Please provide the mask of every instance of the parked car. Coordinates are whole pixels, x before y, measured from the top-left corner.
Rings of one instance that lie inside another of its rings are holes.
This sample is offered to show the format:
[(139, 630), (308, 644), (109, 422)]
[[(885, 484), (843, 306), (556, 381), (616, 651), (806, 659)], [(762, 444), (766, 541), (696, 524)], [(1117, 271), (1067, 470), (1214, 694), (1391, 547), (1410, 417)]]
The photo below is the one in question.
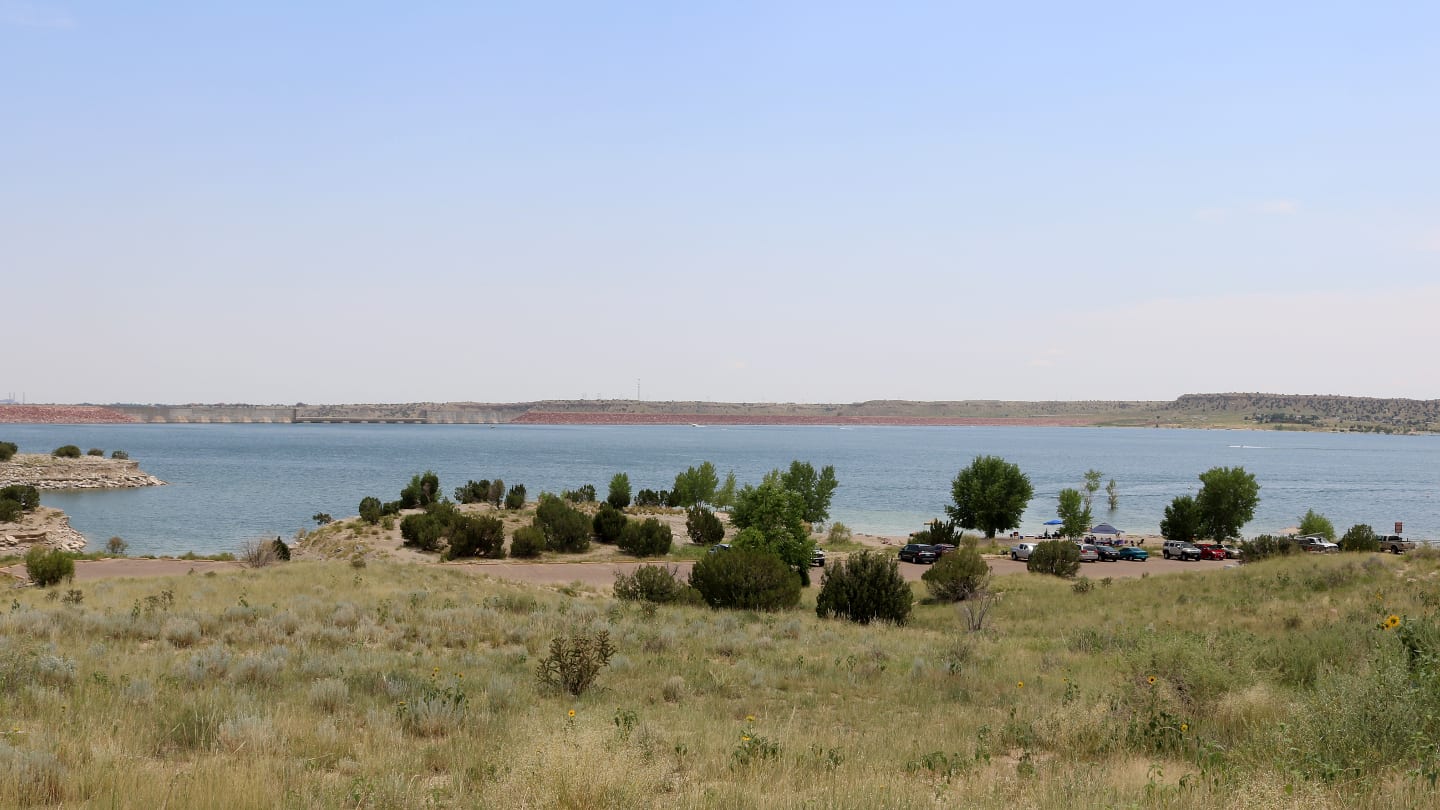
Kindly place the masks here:
[(1240, 559), (1243, 555), (1243, 551), (1237, 544), (1227, 543), (1222, 545), (1222, 547), (1225, 552), (1227, 558), (1232, 559)]
[(1145, 562), (1148, 558), (1148, 552), (1143, 549), (1138, 547), (1131, 546), (1118, 549), (1118, 560), (1129, 560)]
[(1035, 543), (1022, 543), (1017, 544), (1010, 549), (1010, 558), (1015, 561), (1028, 561), (1035, 548)]
[(924, 544), (908, 544), (899, 551), (899, 560), (921, 564), (933, 564), (938, 558), (938, 554), (932, 546)]
[(1202, 544), (1197, 546), (1200, 551), (1200, 560), (1222, 560), (1226, 559), (1227, 555), (1224, 548), (1215, 544)]
[(1121, 560), (1120, 553), (1121, 549), (1115, 547), (1110, 545), (1101, 544), (1096, 546), (1100, 560), (1105, 562)]
[(712, 554), (730, 550), (731, 545), (727, 543), (720, 543), (710, 548), (707, 553)]
[(1097, 546), (1088, 544), (1078, 544), (1080, 556), (1079, 558), (1081, 562), (1098, 562), (1100, 558)]
[(811, 567), (824, 567), (826, 560), (826, 555), (823, 549), (817, 548), (813, 550), (811, 557)]
[(953, 544), (942, 543), (938, 544), (932, 544), (932, 548), (935, 550), (937, 557), (942, 556), (947, 553), (954, 551), (957, 547)]
[(1201, 550), (1196, 546), (1186, 541), (1172, 540), (1165, 540), (1162, 547), (1162, 555), (1165, 559), (1196, 560), (1201, 559)]
[(1295, 538), (1295, 542), (1301, 550), (1317, 553), (1335, 553), (1339, 551), (1338, 545), (1329, 541), (1321, 535), (1308, 535)]
[(1416, 545), (1414, 541), (1409, 541), (1398, 535), (1382, 535), (1378, 537), (1380, 545), (1380, 550), (1397, 554), (1409, 551), (1414, 549)]

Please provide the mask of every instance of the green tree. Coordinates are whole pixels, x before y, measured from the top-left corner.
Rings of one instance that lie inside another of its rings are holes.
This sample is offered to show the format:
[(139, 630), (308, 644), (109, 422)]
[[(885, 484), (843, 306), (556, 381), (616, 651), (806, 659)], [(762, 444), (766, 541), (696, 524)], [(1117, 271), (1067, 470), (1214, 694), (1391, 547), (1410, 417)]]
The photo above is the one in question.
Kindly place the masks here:
[(517, 558), (532, 558), (540, 556), (545, 546), (545, 536), (543, 531), (535, 526), (531, 525), (517, 528), (513, 534), (510, 549), (510, 556)]
[(27, 575), (34, 584), (40, 587), (48, 587), (64, 580), (72, 580), (74, 576), (74, 560), (72, 556), (59, 549), (36, 545), (31, 547), (24, 558)]
[(723, 483), (716, 492), (713, 501), (713, 505), (720, 508), (727, 508), (733, 505), (735, 501), (737, 489), (737, 482), (735, 473), (731, 471), (727, 473)]
[(960, 471), (952, 483), (952, 504), (946, 507), (947, 514), (963, 528), (982, 530), (987, 538), (993, 539), (997, 532), (1009, 530), (1017, 526), (1025, 509), (1034, 493), (1030, 480), (1018, 467), (997, 456), (976, 456), (969, 466)]
[(621, 472), (614, 475), (609, 484), (608, 494), (606, 500), (609, 505), (618, 510), (624, 509), (630, 505), (631, 499), (631, 484), (627, 473)]
[(464, 485), (455, 489), (454, 494), (455, 501), (462, 504), (471, 504), (489, 501), (490, 481), (487, 479), (478, 481), (470, 480)]
[(575, 509), (559, 498), (547, 493), (541, 495), (533, 522), (545, 534), (547, 550), (561, 552), (582, 552), (588, 549), (591, 536), (591, 520), (583, 513)]
[(626, 515), (607, 501), (600, 506), (592, 521), (592, 528), (599, 542), (613, 544), (618, 541), (627, 522)]
[(1189, 542), (1199, 537), (1203, 529), (1203, 517), (1196, 499), (1192, 496), (1182, 495), (1174, 498), (1170, 504), (1166, 506), (1160, 525), (1161, 534), (1165, 539)]
[(52, 453), (53, 456), (61, 458), (80, 458), (82, 453), (79, 447), (75, 445), (67, 445), (56, 448)]
[(1108, 500), (1108, 506), (1111, 511), (1118, 509), (1119, 499), (1119, 494), (1117, 485), (1115, 479), (1111, 479), (1106, 487), (1106, 491)]
[(943, 544), (955, 546), (960, 546), (965, 536), (953, 520), (943, 521), (935, 519), (927, 524), (925, 529), (912, 534), (911, 542), (930, 545)]
[(6, 462), (11, 460), (18, 451), (18, 445), (11, 442), (0, 442), (0, 462)]
[(502, 520), (490, 515), (458, 515), (449, 532), (449, 546), (445, 554), (446, 560), (469, 557), (480, 557), (496, 559), (505, 557), (504, 544), (504, 526)]
[(401, 490), (400, 497), (401, 507), (406, 509), (427, 507), (438, 499), (440, 491), (439, 477), (432, 471), (427, 470), (424, 474), (414, 475), (408, 485)]
[(1368, 524), (1357, 524), (1348, 529), (1338, 542), (1341, 552), (1378, 552), (1380, 548), (1379, 537)]
[(780, 478), (782, 484), (788, 489), (801, 495), (805, 505), (803, 519), (810, 523), (820, 523), (828, 519), (828, 511), (833, 494), (838, 485), (834, 468), (831, 464), (826, 466), (817, 474), (811, 463), (795, 460)]
[(1319, 535), (1330, 541), (1335, 541), (1336, 533), (1333, 523), (1325, 516), (1316, 512), (1312, 509), (1308, 509), (1305, 515), (1300, 518), (1298, 533), (1303, 536), (1314, 535)]
[(1083, 476), (1084, 504), (1087, 510), (1091, 508), (1093, 504), (1093, 498), (1100, 488), (1103, 475), (1101, 471), (1092, 468), (1086, 471)]
[(698, 503), (687, 511), (686, 530), (691, 541), (697, 544), (712, 545), (718, 543), (724, 538), (725, 530), (722, 522), (714, 512)]
[(1259, 500), (1259, 486), (1253, 475), (1248, 473), (1241, 467), (1215, 467), (1198, 476), (1203, 484), (1196, 498), (1202, 517), (1202, 536), (1217, 541), (1221, 541), (1239, 536), (1241, 528), (1252, 519)]
[(499, 508), (504, 501), (506, 492), (505, 486), (502, 479), (497, 478), (489, 483), (488, 500), (493, 507)]
[(371, 525), (378, 524), (383, 513), (383, 508), (382, 504), (378, 498), (371, 496), (367, 496), (362, 498), (359, 504), (359, 514), (362, 520)]
[(719, 482), (714, 466), (710, 461), (704, 461), (697, 467), (691, 467), (676, 476), (673, 488), (667, 501), (669, 506), (688, 507), (700, 503), (712, 503)]
[(736, 503), (731, 512), (731, 524), (742, 531), (734, 539), (734, 545), (747, 547), (776, 554), (799, 573), (803, 585), (809, 585), (809, 568), (814, 545), (804, 527), (805, 504), (801, 495), (784, 487), (776, 475), (767, 475), (759, 486), (746, 485), (737, 495)]
[(820, 618), (839, 617), (864, 625), (878, 620), (903, 625), (909, 617), (914, 601), (913, 591), (899, 571), (897, 557), (875, 551), (862, 551), (848, 555), (846, 561), (825, 568), (816, 603), (816, 613)]
[(1057, 516), (1062, 522), (1060, 529), (1062, 535), (1072, 539), (1081, 537), (1087, 532), (1092, 522), (1092, 515), (1088, 498), (1084, 497), (1080, 491), (1072, 488), (1061, 489), (1058, 498)]
[(504, 499), (504, 505), (506, 509), (517, 510), (524, 507), (526, 500), (526, 487), (522, 484), (516, 484), (510, 488)]
[(34, 485), (15, 484), (0, 488), (0, 501), (11, 501), (17, 503), (20, 509), (24, 511), (33, 511), (40, 505), (40, 492)]

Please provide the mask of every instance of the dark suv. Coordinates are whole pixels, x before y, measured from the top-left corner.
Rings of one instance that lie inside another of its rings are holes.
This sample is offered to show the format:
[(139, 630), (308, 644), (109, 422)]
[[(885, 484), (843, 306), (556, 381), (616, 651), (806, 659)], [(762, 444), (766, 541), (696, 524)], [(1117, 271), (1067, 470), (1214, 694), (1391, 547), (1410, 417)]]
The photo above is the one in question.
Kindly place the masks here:
[(923, 544), (908, 544), (899, 551), (899, 560), (908, 562), (926, 564), (933, 564), (938, 558), (938, 554), (932, 546)]

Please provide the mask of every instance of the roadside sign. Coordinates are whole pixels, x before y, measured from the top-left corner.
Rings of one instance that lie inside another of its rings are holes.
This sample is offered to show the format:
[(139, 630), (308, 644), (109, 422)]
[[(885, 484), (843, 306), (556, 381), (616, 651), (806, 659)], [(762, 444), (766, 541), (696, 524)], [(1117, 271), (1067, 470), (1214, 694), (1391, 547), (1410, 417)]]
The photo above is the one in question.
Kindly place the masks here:
[(1403, 534), (1403, 521), (1396, 521), (1394, 524), (1394, 534), (1399, 535)]

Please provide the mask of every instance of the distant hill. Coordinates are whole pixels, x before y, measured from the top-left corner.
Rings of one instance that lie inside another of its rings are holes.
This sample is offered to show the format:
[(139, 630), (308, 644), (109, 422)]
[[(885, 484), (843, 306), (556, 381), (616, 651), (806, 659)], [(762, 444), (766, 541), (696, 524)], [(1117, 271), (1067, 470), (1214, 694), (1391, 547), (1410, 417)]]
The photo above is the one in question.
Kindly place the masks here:
[(1248, 393), (1186, 394), (1172, 401), (1014, 401), (992, 400), (936, 401), (877, 400), (834, 404), (613, 400), (551, 400), (516, 403), (453, 402), (311, 405), (190, 404), (186, 405), (111, 405), (102, 409), (71, 406), (0, 406), (0, 422), (137, 421), (151, 423), (202, 423), (387, 422), (444, 424), (826, 424), (1102, 426), (1232, 428), (1410, 433), (1440, 433), (1440, 400)]

